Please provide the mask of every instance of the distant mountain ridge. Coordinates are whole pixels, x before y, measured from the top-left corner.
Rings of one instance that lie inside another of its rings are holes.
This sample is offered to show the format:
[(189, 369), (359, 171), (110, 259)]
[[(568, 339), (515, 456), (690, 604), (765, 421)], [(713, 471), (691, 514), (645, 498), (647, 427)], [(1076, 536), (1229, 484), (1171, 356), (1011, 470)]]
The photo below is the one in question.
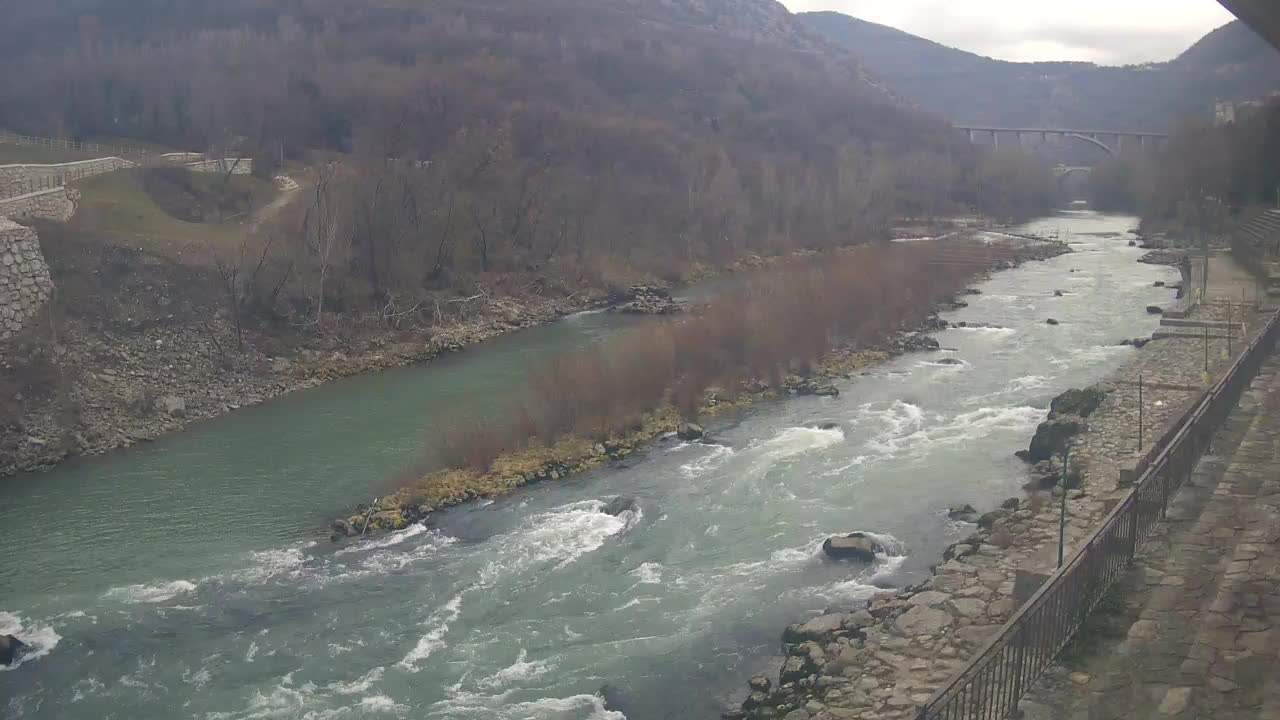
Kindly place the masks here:
[(1082, 62), (1006, 62), (959, 50), (889, 27), (830, 12), (800, 13), (800, 21), (856, 56), (867, 70), (902, 98), (957, 123), (1031, 127), (1062, 126), (1110, 130), (1167, 130), (1189, 115), (1210, 117), (1216, 100), (1257, 100), (1280, 89), (1280, 54), (1237, 20), (1213, 31), (1172, 61), (1120, 67), (1101, 66)]

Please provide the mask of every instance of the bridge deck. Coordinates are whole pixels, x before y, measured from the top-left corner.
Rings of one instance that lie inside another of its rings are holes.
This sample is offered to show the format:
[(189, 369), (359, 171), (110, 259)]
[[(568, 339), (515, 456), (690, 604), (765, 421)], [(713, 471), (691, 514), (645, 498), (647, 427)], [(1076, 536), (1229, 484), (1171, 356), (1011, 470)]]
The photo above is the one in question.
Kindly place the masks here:
[(1136, 137), (1161, 138), (1168, 138), (1168, 133), (1145, 131), (1128, 131), (1084, 129), (1000, 127), (956, 124), (956, 129), (968, 131), (1037, 134), (1067, 134)]

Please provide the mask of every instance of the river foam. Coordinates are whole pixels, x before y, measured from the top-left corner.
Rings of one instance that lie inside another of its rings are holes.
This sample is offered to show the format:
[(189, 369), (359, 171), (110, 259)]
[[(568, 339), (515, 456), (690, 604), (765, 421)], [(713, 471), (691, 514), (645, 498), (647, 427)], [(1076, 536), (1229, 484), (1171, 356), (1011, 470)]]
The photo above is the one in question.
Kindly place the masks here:
[(52, 626), (36, 621), (29, 621), (17, 614), (0, 611), (0, 635), (12, 635), (28, 646), (13, 665), (0, 667), (0, 672), (11, 671), (26, 663), (36, 660), (51, 653), (62, 638)]
[(197, 590), (197, 583), (187, 580), (176, 580), (174, 581), (151, 584), (137, 584), (123, 587), (113, 588), (106, 593), (107, 597), (118, 599), (133, 603), (158, 603), (167, 601), (179, 596)]
[(785, 459), (804, 453), (823, 449), (844, 442), (845, 434), (842, 428), (789, 427), (783, 430), (774, 437), (755, 446), (767, 457), (774, 460)]

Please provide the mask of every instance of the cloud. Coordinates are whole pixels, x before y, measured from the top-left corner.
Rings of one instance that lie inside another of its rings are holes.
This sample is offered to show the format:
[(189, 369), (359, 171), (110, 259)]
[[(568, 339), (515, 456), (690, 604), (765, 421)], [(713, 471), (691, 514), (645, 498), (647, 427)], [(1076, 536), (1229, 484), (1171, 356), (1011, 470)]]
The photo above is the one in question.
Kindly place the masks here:
[(1170, 60), (1208, 32), (1230, 21), (1233, 17), (1213, 0), (1076, 0), (1052, 3), (1029, 0), (828, 0), (782, 0), (792, 11), (831, 10), (887, 25), (948, 45), (991, 57), (1017, 61), (1040, 60), (1079, 60), (1111, 65)]

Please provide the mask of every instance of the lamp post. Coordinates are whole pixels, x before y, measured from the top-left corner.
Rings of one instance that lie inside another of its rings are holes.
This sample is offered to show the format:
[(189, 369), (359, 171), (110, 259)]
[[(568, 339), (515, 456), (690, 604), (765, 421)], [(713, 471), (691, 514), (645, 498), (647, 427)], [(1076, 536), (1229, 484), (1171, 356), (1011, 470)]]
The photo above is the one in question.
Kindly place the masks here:
[(1071, 446), (1069, 442), (1064, 446), (1063, 455), (1063, 469), (1060, 484), (1061, 490), (1059, 540), (1058, 555), (1058, 568), (1061, 569), (1064, 563), (1065, 543), (1066, 505), (1068, 487), (1067, 486), (1068, 478), (1069, 456)]

